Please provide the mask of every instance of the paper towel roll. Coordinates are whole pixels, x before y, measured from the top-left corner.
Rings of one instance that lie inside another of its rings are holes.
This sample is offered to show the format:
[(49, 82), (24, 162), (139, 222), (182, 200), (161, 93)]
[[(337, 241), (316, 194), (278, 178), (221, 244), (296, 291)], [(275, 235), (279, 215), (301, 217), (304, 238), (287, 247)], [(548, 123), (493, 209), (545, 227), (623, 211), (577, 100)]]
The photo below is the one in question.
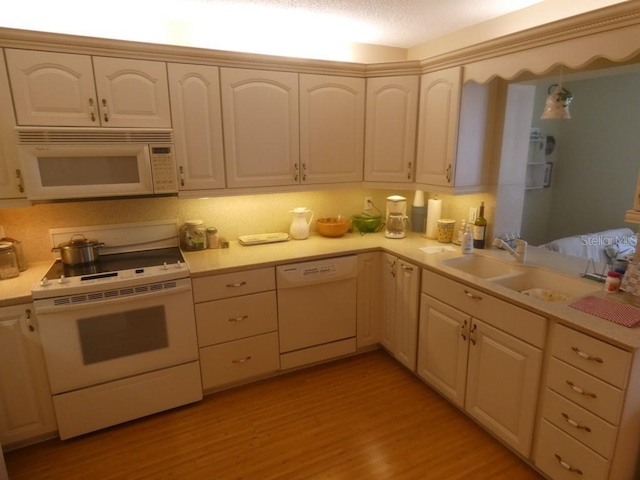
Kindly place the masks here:
[(427, 215), (426, 230), (426, 234), (427, 238), (433, 239), (437, 239), (437, 222), (441, 215), (442, 204), (442, 200), (438, 199), (429, 199), (428, 202)]

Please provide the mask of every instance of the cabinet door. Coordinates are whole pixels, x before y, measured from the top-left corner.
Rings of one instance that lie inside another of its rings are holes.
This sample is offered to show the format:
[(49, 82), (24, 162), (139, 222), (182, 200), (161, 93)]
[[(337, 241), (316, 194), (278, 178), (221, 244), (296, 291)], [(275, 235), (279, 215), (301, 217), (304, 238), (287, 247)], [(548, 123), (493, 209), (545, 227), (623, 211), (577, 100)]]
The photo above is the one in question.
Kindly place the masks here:
[(416, 182), (424, 184), (443, 186), (453, 186), (457, 141), (462, 78), (462, 67), (455, 67), (445, 70), (426, 74), (421, 77), (421, 86), (418, 131), (418, 141), (416, 162)]
[(418, 323), (418, 313), (420, 289), (420, 271), (418, 267), (398, 259), (397, 276), (396, 305), (396, 356), (399, 361), (412, 371), (416, 370)]
[(473, 319), (470, 333), (469, 362), (466, 401), (466, 410), (480, 423), (525, 457), (529, 457), (531, 447), (534, 425), (542, 358), (542, 351), (481, 321)]
[(382, 318), (381, 343), (385, 348), (395, 355), (396, 349), (396, 332), (395, 328), (396, 322), (396, 305), (397, 295), (396, 297), (397, 285), (396, 279), (397, 275), (397, 265), (398, 259), (392, 255), (384, 253), (382, 263), (382, 310), (383, 314)]
[(172, 116), (177, 163), (179, 172), (180, 190), (200, 190), (224, 188), (225, 184), (219, 73), (218, 67), (181, 64), (169, 64), (168, 68), (170, 95), (172, 107)]
[(382, 315), (382, 291), (383, 293), (381, 272), (382, 260), (382, 254), (379, 252), (358, 254), (357, 310), (357, 348), (378, 344), (380, 340), (380, 331)]
[(0, 49), (0, 199), (13, 199), (26, 198), (26, 194), (23, 185), (21, 168), (19, 162), (19, 155), (15, 138), (15, 123), (9, 81), (6, 71), (2, 49)]
[(221, 68), (221, 88), (227, 180), (227, 187), (247, 187), (285, 185), (294, 185), (300, 183), (299, 164), (298, 74), (293, 73), (261, 71), (226, 68)]
[(83, 55), (7, 49), (6, 55), (18, 125), (55, 126), (99, 126), (98, 112), (97, 108), (91, 57)]
[(471, 319), (469, 315), (442, 303), (433, 298), (423, 294), (421, 297), (418, 350), (417, 373), (421, 377), (451, 401), (460, 407), (464, 407), (467, 373), (468, 341)]
[(325, 183), (354, 182), (363, 180), (365, 85), (364, 79), (358, 78), (300, 74), (300, 141), (302, 170), (302, 183), (312, 184)]
[(171, 128), (171, 120), (166, 65), (162, 62), (115, 58), (99, 57), (94, 57), (93, 61), (101, 124), (108, 127), (134, 127)]
[(400, 77), (367, 78), (364, 180), (372, 182), (393, 182), (406, 183), (413, 181), (414, 171), (416, 128), (419, 88), (419, 76), (398, 76)]
[(0, 443), (8, 445), (54, 432), (57, 428), (50, 389), (35, 320), (33, 305), (24, 305), (0, 308)]

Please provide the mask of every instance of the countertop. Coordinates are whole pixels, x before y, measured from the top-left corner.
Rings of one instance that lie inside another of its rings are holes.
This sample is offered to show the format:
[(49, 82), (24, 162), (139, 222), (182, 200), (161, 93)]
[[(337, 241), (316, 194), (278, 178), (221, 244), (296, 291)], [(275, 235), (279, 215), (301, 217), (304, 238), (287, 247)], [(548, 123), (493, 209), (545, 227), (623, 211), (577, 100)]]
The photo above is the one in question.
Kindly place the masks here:
[[(231, 240), (229, 248), (183, 253), (189, 265), (192, 278), (323, 258), (383, 250), (418, 265), (520, 306), (609, 342), (627, 350), (640, 349), (640, 327), (628, 328), (569, 307), (570, 302), (548, 303), (472, 275), (447, 265), (442, 261), (462, 256), (460, 247), (452, 244), (445, 245), (411, 232), (405, 239), (387, 239), (383, 233), (369, 234), (348, 233), (342, 237), (330, 238), (314, 235), (305, 240), (298, 240), (269, 244), (246, 246)], [(0, 281), (0, 307), (32, 302), (31, 288), (46, 272), (52, 262), (40, 262), (31, 265), (16, 278)], [(563, 255), (543, 248), (528, 247), (526, 267), (548, 269), (568, 275), (575, 279), (585, 270), (586, 261), (580, 258)], [(509, 262), (514, 261), (506, 251), (493, 248), (474, 251), (473, 255), (483, 255)], [(593, 285), (593, 295), (604, 295), (602, 284), (588, 280), (579, 279)], [(621, 293), (611, 295), (621, 301), (640, 301), (637, 297)], [(426, 253), (422, 247), (434, 247), (439, 253)], [(454, 251), (439, 251), (445, 246), (452, 247)]]

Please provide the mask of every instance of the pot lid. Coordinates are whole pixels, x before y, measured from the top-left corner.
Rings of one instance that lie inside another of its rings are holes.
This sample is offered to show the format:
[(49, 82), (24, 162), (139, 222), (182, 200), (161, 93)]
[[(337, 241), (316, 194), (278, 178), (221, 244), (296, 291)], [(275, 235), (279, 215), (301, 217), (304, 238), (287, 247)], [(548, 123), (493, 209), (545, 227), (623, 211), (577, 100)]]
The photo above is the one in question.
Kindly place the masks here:
[(70, 247), (84, 247), (98, 244), (97, 240), (91, 240), (87, 239), (84, 235), (80, 234), (74, 234), (68, 242), (64, 242), (59, 244), (59, 248)]

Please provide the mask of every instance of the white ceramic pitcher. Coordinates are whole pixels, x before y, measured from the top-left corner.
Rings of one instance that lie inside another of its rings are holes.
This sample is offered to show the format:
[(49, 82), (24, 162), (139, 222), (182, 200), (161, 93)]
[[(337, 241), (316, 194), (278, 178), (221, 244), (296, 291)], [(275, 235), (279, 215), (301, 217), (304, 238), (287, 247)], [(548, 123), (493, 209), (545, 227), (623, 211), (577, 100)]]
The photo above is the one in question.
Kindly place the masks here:
[[(297, 207), (288, 212), (293, 214), (293, 219), (290, 228), (290, 234), (291, 238), (300, 240), (308, 238), (309, 233), (309, 227), (313, 218), (314, 214), (313, 212), (304, 207)], [(310, 214), (308, 221), (307, 219), (307, 214)]]

